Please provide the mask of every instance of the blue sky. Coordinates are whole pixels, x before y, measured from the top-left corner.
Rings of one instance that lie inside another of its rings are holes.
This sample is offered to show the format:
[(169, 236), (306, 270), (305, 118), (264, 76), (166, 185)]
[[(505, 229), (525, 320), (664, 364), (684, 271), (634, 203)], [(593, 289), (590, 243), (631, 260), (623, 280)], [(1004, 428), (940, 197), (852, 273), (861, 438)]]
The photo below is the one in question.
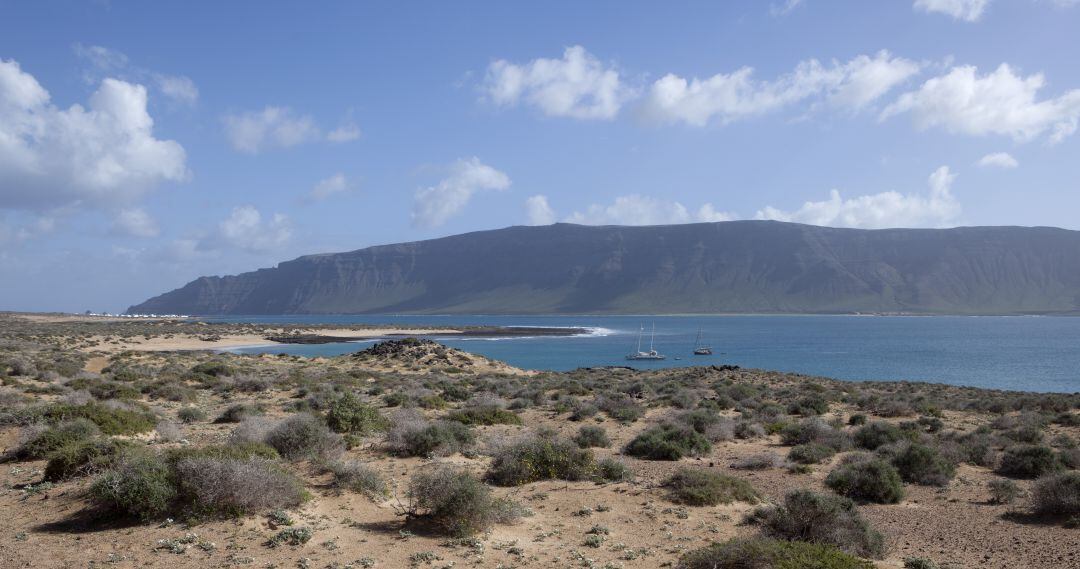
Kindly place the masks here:
[(118, 310), (204, 274), (229, 274), (271, 265), (297, 256), (516, 225), (554, 222), (645, 224), (765, 218), (847, 227), (943, 227), (963, 225), (1048, 225), (1079, 229), (1080, 193), (1080, 67), (1076, 63), (1080, 3), (1076, 0), (948, 0), (637, 3), (628, 2), (520, 3), (153, 3), (148, 2), (7, 2), (0, 23), (0, 279), (4, 284), (0, 310)]

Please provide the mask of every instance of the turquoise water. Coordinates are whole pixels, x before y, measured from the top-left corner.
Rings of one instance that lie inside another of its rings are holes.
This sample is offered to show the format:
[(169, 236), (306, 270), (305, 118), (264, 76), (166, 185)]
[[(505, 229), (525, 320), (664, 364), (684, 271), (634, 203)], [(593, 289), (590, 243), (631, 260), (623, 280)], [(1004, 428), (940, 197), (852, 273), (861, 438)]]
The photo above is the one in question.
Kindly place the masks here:
[[(456, 326), (475, 325), (589, 327), (593, 332), (583, 337), (487, 338), (435, 338), (448, 345), (531, 369), (567, 370), (585, 366), (628, 365), (639, 368), (725, 364), (826, 376), (847, 380), (914, 380), (992, 388), (1049, 392), (1080, 392), (1080, 318), (1060, 317), (744, 316), (442, 316), (422, 315), (296, 316), (217, 317), (216, 321), (305, 324), (379, 324)], [(314, 345), (284, 345), (234, 350), (245, 353), (288, 353), (302, 355), (335, 355), (359, 350), (372, 342)], [(669, 358), (661, 362), (627, 362), (623, 356), (636, 348), (637, 329), (644, 324), (647, 334), (655, 322), (656, 348)], [(693, 356), (691, 352), (699, 326), (706, 341), (714, 347), (714, 356)]]

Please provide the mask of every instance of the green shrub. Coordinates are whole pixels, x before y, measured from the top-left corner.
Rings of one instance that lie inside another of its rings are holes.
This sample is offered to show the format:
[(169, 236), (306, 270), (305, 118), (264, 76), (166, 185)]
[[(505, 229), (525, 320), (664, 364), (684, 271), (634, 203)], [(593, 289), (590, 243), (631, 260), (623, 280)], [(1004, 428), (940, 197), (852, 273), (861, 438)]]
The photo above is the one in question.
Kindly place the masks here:
[(444, 466), (420, 471), (412, 477), (408, 488), (409, 512), (411, 516), (428, 520), (442, 532), (452, 537), (467, 537), (487, 530), (495, 523), (496, 507), (489, 489), (481, 482), (467, 472)]
[(884, 536), (871, 528), (859, 514), (853, 502), (846, 498), (818, 493), (808, 490), (796, 490), (786, 495), (782, 504), (760, 508), (751, 515), (750, 520), (759, 525), (766, 536), (787, 540), (832, 545), (846, 552), (864, 557), (881, 558), (884, 553)]
[(902, 440), (905, 436), (903, 431), (898, 427), (892, 424), (884, 422), (874, 422), (865, 425), (856, 430), (853, 436), (855, 444), (860, 447), (869, 450), (875, 450), (881, 446)]
[(858, 501), (889, 504), (899, 502), (904, 495), (902, 479), (895, 467), (882, 460), (874, 458), (851, 461), (837, 467), (826, 477), (825, 484), (839, 494)]
[(114, 439), (98, 438), (94, 439), (74, 441), (63, 446), (50, 453), (44, 472), (44, 480), (52, 482), (56, 482), (79, 476), (86, 476), (114, 466), (123, 454), (136, 445), (136, 443)]
[(1057, 470), (1061, 468), (1058, 458), (1051, 448), (1038, 445), (1019, 445), (1006, 448), (997, 471), (1003, 475), (1021, 478), (1036, 478)]
[(861, 426), (867, 424), (867, 415), (859, 413), (851, 415), (848, 420), (848, 425), (853, 426)]
[(802, 398), (789, 404), (787, 408), (788, 414), (796, 415), (811, 416), (823, 415), (828, 412), (829, 404), (827, 400), (818, 395), (814, 395)]
[(653, 460), (678, 460), (686, 456), (699, 456), (708, 453), (711, 449), (711, 444), (702, 434), (687, 426), (666, 423), (648, 429), (637, 436), (625, 447), (624, 453), (630, 456)]
[(189, 446), (169, 449), (164, 454), (166, 460), (170, 465), (174, 465), (184, 460), (201, 459), (230, 460), (247, 460), (256, 458), (267, 460), (275, 460), (280, 456), (275, 449), (266, 444), (255, 442), (243, 442), (223, 445), (211, 445), (200, 447), (193, 447)]
[(310, 458), (332, 458), (340, 454), (343, 450), (344, 444), (340, 435), (334, 433), (318, 418), (309, 414), (298, 414), (284, 420), (269, 431), (266, 436), (266, 443), (272, 447), (283, 457), (290, 460), (300, 460)]
[(128, 452), (122, 457), (114, 467), (102, 473), (91, 486), (90, 495), (93, 502), (104, 509), (114, 513), (136, 517), (146, 521), (164, 516), (170, 509), (177, 494), (171, 469), (162, 456), (146, 452)]
[(788, 460), (801, 464), (818, 464), (832, 457), (837, 452), (832, 448), (825, 445), (814, 443), (801, 444), (791, 448), (788, 454)]
[(756, 503), (760, 498), (758, 494), (748, 482), (740, 479), (704, 469), (682, 467), (663, 483), (670, 490), (670, 499), (674, 502), (694, 506), (710, 506), (738, 501)]
[(80, 405), (60, 403), (51, 404), (44, 409), (42, 415), (43, 419), (52, 424), (79, 418), (84, 418), (96, 424), (105, 435), (131, 435), (149, 431), (155, 427), (157, 420), (151, 412), (144, 410), (134, 410), (109, 407), (98, 403), (92, 402)]
[(400, 392), (384, 394), (382, 398), (387, 407), (397, 407), (406, 405), (410, 400), (409, 396)]
[(218, 361), (214, 360), (201, 363), (193, 367), (191, 371), (194, 373), (207, 375), (215, 377), (230, 376), (235, 374), (235, 369), (228, 364), (222, 361)]
[(1047, 475), (1036, 480), (1032, 488), (1032, 501), (1036, 512), (1040, 514), (1061, 515), (1080, 515), (1080, 472), (1071, 471)]
[(739, 538), (692, 551), (682, 556), (675, 569), (873, 569), (873, 564), (853, 556), (828, 545), (785, 541), (762, 538)]
[(448, 420), (455, 421), (468, 425), (495, 425), (500, 424), (519, 425), (523, 424), (522, 419), (516, 414), (512, 412), (495, 405), (480, 405), (451, 412), (447, 417)]
[(913, 557), (904, 559), (904, 569), (940, 569), (939, 565), (930, 559)]
[(620, 461), (612, 458), (605, 458), (598, 461), (596, 471), (596, 476), (599, 482), (619, 482), (628, 481), (633, 479), (633, 472), (627, 465)]
[(189, 424), (206, 420), (207, 416), (206, 412), (200, 408), (191, 406), (192, 407), (185, 407), (179, 410), (176, 417), (182, 422), (186, 424)]
[(611, 442), (604, 428), (597, 426), (582, 426), (572, 440), (582, 448), (606, 448), (610, 446)]
[(537, 435), (523, 438), (496, 451), (487, 475), (488, 479), (496, 484), (504, 486), (515, 486), (541, 480), (558, 479), (574, 481), (589, 478), (595, 470), (596, 464), (592, 451), (580, 448), (571, 441), (550, 436)]
[(20, 460), (36, 460), (44, 458), (61, 447), (96, 437), (101, 432), (96, 424), (84, 418), (76, 418), (45, 429), (35, 434), (18, 447), (12, 454), (13, 458)]
[(991, 503), (998, 504), (1007, 504), (1011, 503), (1020, 496), (1021, 490), (1017, 484), (1011, 480), (1005, 479), (993, 480), (988, 484), (991, 496)]
[(839, 450), (850, 448), (851, 443), (847, 433), (838, 430), (827, 424), (819, 418), (811, 418), (795, 423), (784, 425), (780, 431), (781, 443), (785, 445), (800, 445), (814, 443), (824, 445)]
[(902, 446), (891, 458), (892, 464), (896, 467), (904, 481), (921, 485), (946, 486), (955, 474), (955, 465), (944, 457), (937, 449), (918, 443), (911, 443)]
[(282, 545), (300, 546), (308, 542), (313, 536), (313, 532), (310, 528), (304, 527), (290, 527), (281, 530), (267, 541), (268, 547), (278, 547)]
[(347, 393), (332, 403), (327, 411), (326, 418), (327, 423), (332, 430), (341, 433), (347, 433), (362, 435), (385, 431), (389, 426), (389, 421), (381, 415), (375, 407), (365, 404), (355, 394)]

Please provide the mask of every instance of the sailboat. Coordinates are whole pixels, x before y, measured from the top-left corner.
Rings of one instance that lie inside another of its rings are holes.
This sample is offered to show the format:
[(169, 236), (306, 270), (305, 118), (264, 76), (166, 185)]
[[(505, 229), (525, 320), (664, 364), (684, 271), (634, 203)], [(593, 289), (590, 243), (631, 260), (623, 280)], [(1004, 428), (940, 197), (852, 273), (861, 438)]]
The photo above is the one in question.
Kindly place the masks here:
[(644, 329), (642, 324), (639, 332), (636, 352), (630, 354), (626, 356), (626, 360), (663, 360), (667, 357), (656, 351), (654, 347), (655, 329), (655, 324), (653, 324), (652, 331), (650, 338), (649, 351), (642, 351), (641, 346), (642, 338)]
[(712, 355), (713, 351), (711, 346), (703, 345), (701, 342), (701, 328), (699, 327), (696, 340), (695, 345), (693, 352), (694, 355)]

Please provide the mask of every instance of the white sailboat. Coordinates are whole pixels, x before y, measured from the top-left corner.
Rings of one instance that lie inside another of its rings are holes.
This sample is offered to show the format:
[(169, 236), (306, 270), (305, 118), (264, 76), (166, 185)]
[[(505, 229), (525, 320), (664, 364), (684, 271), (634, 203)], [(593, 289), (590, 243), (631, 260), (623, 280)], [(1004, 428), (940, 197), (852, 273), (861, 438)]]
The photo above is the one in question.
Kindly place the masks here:
[(640, 327), (639, 332), (636, 352), (627, 355), (626, 360), (663, 360), (667, 357), (656, 351), (654, 347), (655, 329), (655, 322), (652, 328), (652, 333), (650, 337), (649, 351), (642, 351), (641, 347), (643, 332), (644, 330), (643, 325)]
[(699, 327), (696, 340), (695, 345), (693, 352), (694, 355), (712, 355), (713, 353), (712, 347), (701, 343), (701, 328)]

